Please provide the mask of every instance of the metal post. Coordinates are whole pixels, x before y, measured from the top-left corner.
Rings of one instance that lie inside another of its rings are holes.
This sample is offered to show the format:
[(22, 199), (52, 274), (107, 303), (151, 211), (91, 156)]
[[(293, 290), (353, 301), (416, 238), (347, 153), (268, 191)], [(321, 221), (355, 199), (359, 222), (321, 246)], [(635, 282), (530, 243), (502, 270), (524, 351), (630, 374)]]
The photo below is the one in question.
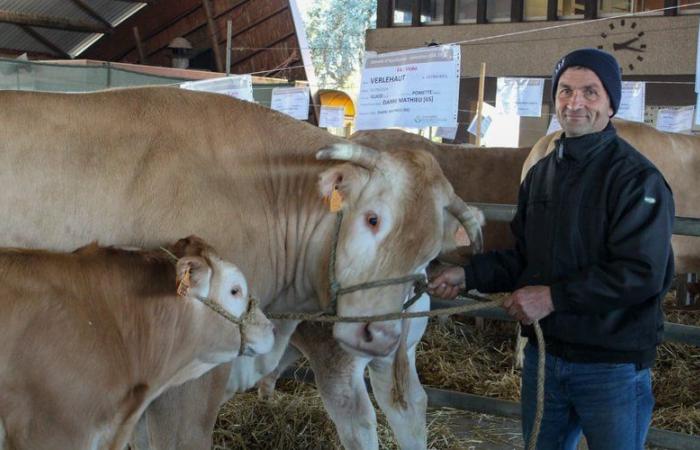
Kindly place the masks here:
[(482, 107), (484, 98), (485, 82), (485, 77), (486, 63), (482, 61), (481, 65), (478, 96), (477, 111), (476, 134), (476, 146), (479, 147), (481, 146), (481, 133), (482, 111)]
[(232, 21), (230, 18), (227, 22), (227, 28), (226, 61), (226, 76), (229, 76), (231, 72), (232, 40)]

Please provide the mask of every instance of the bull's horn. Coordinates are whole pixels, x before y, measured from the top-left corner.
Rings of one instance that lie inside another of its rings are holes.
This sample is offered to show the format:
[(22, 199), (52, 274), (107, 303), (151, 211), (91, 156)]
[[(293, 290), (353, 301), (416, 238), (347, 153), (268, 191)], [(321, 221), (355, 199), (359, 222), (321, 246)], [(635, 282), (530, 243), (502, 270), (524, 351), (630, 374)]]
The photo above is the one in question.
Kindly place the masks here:
[(448, 212), (452, 214), (462, 225), (465, 229), (469, 237), (475, 253), (481, 252), (483, 245), (483, 237), (481, 228), (484, 223), (484, 216), (482, 211), (475, 207), (467, 205), (466, 203), (455, 195), (450, 203), (446, 208)]
[(376, 167), (380, 157), (380, 153), (376, 150), (371, 148), (355, 144), (345, 143), (337, 143), (320, 150), (316, 154), (316, 159), (321, 160), (339, 160), (352, 162), (361, 166), (371, 171)]

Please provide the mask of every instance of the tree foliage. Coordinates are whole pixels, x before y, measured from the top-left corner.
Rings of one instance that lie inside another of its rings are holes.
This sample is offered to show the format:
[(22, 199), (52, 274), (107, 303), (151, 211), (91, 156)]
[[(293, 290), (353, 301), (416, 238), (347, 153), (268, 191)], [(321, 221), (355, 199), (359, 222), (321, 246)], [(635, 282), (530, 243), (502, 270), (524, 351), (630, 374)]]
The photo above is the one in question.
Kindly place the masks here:
[(365, 33), (370, 26), (375, 27), (377, 0), (315, 0), (309, 12), (309, 20), (306, 27), (311, 54), (318, 79), (321, 87), (338, 88), (345, 87), (351, 75), (360, 67), (364, 53)]

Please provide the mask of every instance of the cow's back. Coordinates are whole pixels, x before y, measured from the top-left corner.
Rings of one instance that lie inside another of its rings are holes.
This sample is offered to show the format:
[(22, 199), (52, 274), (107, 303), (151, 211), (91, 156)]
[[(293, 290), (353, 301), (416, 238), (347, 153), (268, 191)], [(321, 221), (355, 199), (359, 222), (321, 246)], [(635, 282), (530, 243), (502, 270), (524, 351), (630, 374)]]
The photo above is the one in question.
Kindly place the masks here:
[[(339, 140), (325, 131), (260, 106), (225, 96), (172, 88), (134, 88), (86, 94), (60, 94), (0, 91), (0, 160), (0, 183), (7, 187), (0, 192), (0, 208), (6, 218), (0, 225), (0, 245), (67, 250), (92, 240), (111, 245), (153, 247), (194, 233), (221, 250), (221, 257), (234, 258), (254, 286), (261, 286), (271, 292), (256, 292), (265, 299), (286, 282), (272, 269), (289, 270), (300, 255), (281, 252), (285, 239), (304, 239), (287, 234), (297, 215), (308, 216), (309, 210), (322, 208), (316, 184), (318, 175), (329, 163), (315, 161), (314, 152)], [(290, 260), (275, 261), (282, 255)]]

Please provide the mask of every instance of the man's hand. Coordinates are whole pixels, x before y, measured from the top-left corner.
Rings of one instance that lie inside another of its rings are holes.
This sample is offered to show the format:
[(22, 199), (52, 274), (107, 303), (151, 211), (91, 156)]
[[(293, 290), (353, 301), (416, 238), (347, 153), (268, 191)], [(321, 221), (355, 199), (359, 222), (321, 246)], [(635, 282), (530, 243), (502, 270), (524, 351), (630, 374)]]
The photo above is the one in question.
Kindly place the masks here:
[(432, 295), (442, 298), (451, 299), (455, 298), (458, 294), (465, 286), (465, 279), (464, 268), (457, 266), (450, 266), (440, 270), (432, 276), (428, 286), (428, 292)]
[(503, 307), (507, 312), (511, 316), (525, 325), (529, 325), (538, 320), (545, 317), (554, 311), (551, 295), (550, 286), (527, 286), (513, 292), (503, 303)]

